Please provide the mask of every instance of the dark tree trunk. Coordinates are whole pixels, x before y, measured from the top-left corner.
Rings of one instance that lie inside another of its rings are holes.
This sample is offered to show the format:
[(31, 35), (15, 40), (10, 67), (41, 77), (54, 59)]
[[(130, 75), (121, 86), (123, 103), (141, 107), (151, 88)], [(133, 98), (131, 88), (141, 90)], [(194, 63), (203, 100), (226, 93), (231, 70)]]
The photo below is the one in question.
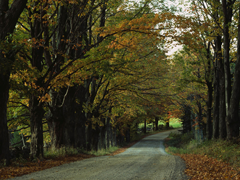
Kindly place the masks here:
[[(202, 133), (201, 135), (201, 130), (203, 130), (202, 115), (202, 106), (200, 102), (201, 101), (198, 101), (197, 102), (198, 109), (197, 118), (197, 122), (199, 125), (199, 129), (197, 130), (198, 134), (198, 138), (201, 139), (202, 137), (201, 138)], [(210, 131), (208, 131), (207, 135), (209, 136), (211, 132), (211, 128)], [(200, 100), (200, 96), (198, 96), (198, 99)], [(209, 128), (209, 125), (208, 126)]]
[(99, 145), (99, 149), (106, 149), (106, 135), (105, 130), (106, 132), (105, 127), (106, 126), (101, 126), (100, 129), (100, 138)]
[(90, 121), (89, 124), (87, 126), (87, 151), (90, 151), (92, 148), (92, 141), (91, 143), (92, 139), (92, 134), (93, 136), (92, 130), (93, 132), (92, 128), (92, 124)]
[(221, 36), (217, 36), (215, 46), (216, 47), (215, 52), (215, 56), (214, 73), (214, 99), (213, 116), (213, 138), (215, 139), (219, 138), (219, 120), (220, 110), (219, 112), (220, 104), (220, 76), (219, 78), (220, 70), (220, 61), (222, 61), (222, 56), (221, 47), (222, 43), (221, 40)]
[(210, 56), (211, 58), (210, 49), (210, 44), (209, 42), (207, 49), (207, 53), (208, 65), (206, 75), (206, 81), (208, 89), (208, 90), (207, 94), (208, 92), (207, 107), (207, 139), (209, 139), (209, 141), (212, 137), (213, 130), (211, 129), (213, 128), (212, 121), (212, 93), (213, 89), (212, 84), (212, 80), (211, 76), (212, 72), (211, 63)]
[[(62, 88), (57, 92), (52, 89), (51, 89), (49, 93), (51, 97), (51, 101), (49, 104), (49, 109), (47, 119), (50, 133), (52, 150), (53, 149), (59, 148), (63, 146), (64, 146), (64, 138), (66, 130), (66, 120), (63, 113), (63, 108), (65, 101), (65, 97), (66, 93), (68, 93), (66, 88)], [(66, 24), (67, 14), (67, 9), (68, 8), (63, 5), (58, 8), (58, 9), (57, 15), (58, 27), (56, 31), (56, 47), (55, 47), (59, 53), (57, 53), (55, 61), (57, 62), (54, 71), (56, 72), (54, 73), (59, 73), (60, 69), (60, 65), (64, 63), (64, 58), (62, 54), (65, 51), (66, 47), (66, 42), (63, 40), (67, 38), (66, 30), (67, 22)]]
[[(42, 120), (44, 116), (43, 103), (39, 101), (41, 100), (39, 98), (42, 94), (38, 90), (34, 90), (34, 91), (35, 92), (30, 95), (30, 108), (31, 140), (31, 150), (30, 154), (32, 159), (33, 158), (37, 157), (39, 158), (43, 158), (43, 131)], [(43, 58), (43, 52), (44, 48), (38, 43), (33, 42), (32, 45), (32, 56), (31, 63), (32, 67), (36, 68), (39, 72), (41, 72), (43, 68), (42, 64)], [(33, 24), (31, 26), (31, 37), (41, 41), (42, 38), (42, 34), (41, 23), (40, 14), (41, 14), (39, 9), (35, 8), (33, 13), (35, 17)], [(41, 77), (35, 81), (36, 86), (39, 87), (43, 87), (43, 81)], [(35, 4), (37, 7), (38, 2), (34, 2), (37, 4)]]
[(44, 115), (44, 111), (42, 105), (42, 103), (39, 103), (38, 97), (37, 97), (34, 95), (33, 94), (30, 98), (29, 106), (30, 108), (30, 116), (31, 134), (31, 140), (30, 157), (33, 158), (37, 157), (39, 158), (43, 158), (44, 154), (43, 153), (43, 131), (42, 120)]
[(48, 112), (47, 118), (50, 135), (51, 141), (51, 148), (54, 150), (60, 148), (64, 145), (64, 139), (65, 125), (65, 119), (63, 113), (62, 108), (55, 107), (51, 107), (49, 111)]
[(220, 59), (219, 62), (219, 87), (220, 85), (219, 90), (219, 138), (224, 139), (225, 139), (227, 135), (226, 126), (226, 122), (225, 120), (226, 116), (226, 112), (225, 95), (225, 86), (224, 69), (223, 60)]
[(223, 13), (224, 15), (224, 24), (223, 28), (224, 44), (224, 67), (225, 87), (225, 97), (226, 117), (226, 122), (227, 134), (227, 138), (231, 139), (233, 134), (234, 133), (231, 133), (235, 131), (233, 122), (232, 124), (229, 114), (228, 110), (229, 112), (231, 93), (231, 82), (230, 65), (229, 61), (230, 57), (230, 42), (229, 27), (231, 23), (233, 14), (232, 13), (233, 9), (232, 4), (233, 6), (233, 1), (231, 0), (228, 1), (224, 0), (222, 2)]
[(169, 129), (169, 119), (166, 123), (166, 129)]
[(99, 137), (100, 129), (98, 124), (96, 124), (94, 125), (94, 129), (92, 129), (91, 143), (92, 149), (92, 150), (97, 151), (98, 151), (98, 147)]
[(117, 146), (117, 138), (116, 140), (117, 136), (116, 130), (117, 132), (117, 130), (114, 126), (112, 129), (112, 146)]
[(85, 145), (87, 145), (86, 140), (86, 128), (85, 124), (87, 120), (86, 121), (85, 113), (81, 112), (83, 111), (82, 107), (76, 106), (80, 108), (76, 109), (76, 113), (75, 126), (75, 146), (78, 148), (86, 150), (87, 146)]
[(9, 165), (10, 161), (9, 156), (9, 140), (7, 122), (7, 105), (9, 94), (9, 80), (10, 72), (5, 72), (5, 74), (0, 74), (0, 79), (1, 83), (0, 90), (0, 160), (5, 159), (6, 163), (6, 165)]
[(113, 129), (111, 124), (110, 123), (109, 130), (109, 147), (113, 147)]
[(78, 111), (76, 112), (75, 129), (75, 144), (76, 144), (75, 146), (82, 149), (86, 150), (87, 149), (86, 134), (86, 128), (85, 124), (87, 120), (85, 116), (85, 113), (81, 112), (83, 111), (82, 107), (81, 107), (75, 111)]
[(158, 131), (158, 124), (159, 118), (157, 117), (155, 117), (155, 131)]
[(83, 107), (83, 103), (86, 102), (85, 96), (86, 92), (86, 88), (82, 85), (81, 85), (76, 88), (76, 100), (77, 102), (75, 108), (76, 113), (75, 120), (75, 146), (78, 148), (86, 150), (87, 149), (86, 132), (86, 125), (87, 120)]
[(9, 0), (1, 0), (0, 3), (0, 39), (2, 40), (6, 39), (5, 38), (8, 34), (12, 34), (15, 28), (15, 26), (17, 22), (20, 15), (26, 6), (27, 0), (14, 0), (9, 10)]
[(46, 118), (48, 123), (49, 130), (51, 139), (51, 147), (53, 150), (56, 149), (60, 148), (63, 146), (65, 146), (64, 142), (65, 134), (67, 129), (65, 116), (64, 113), (65, 96), (69, 92), (65, 89), (62, 88), (57, 92), (51, 89), (49, 93), (51, 97), (51, 102), (49, 102), (49, 110)]
[(65, 119), (65, 123), (64, 140), (64, 145), (68, 147), (75, 147), (75, 118), (76, 120), (75, 113), (76, 108), (75, 105), (75, 94), (76, 90), (75, 87), (68, 87), (68, 89), (66, 93), (65, 94), (66, 97), (64, 102), (63, 109), (63, 114)]
[[(238, 33), (237, 52), (237, 58), (234, 75), (234, 79), (230, 103), (229, 112), (227, 116), (227, 138), (230, 139), (234, 137), (238, 137), (239, 135), (239, 125), (238, 118), (239, 120), (238, 113), (239, 108), (240, 92), (240, 18), (239, 16), (238, 26)], [(240, 8), (239, 10), (239, 14), (240, 16)]]
[(85, 124), (87, 120), (85, 116), (85, 113), (81, 112), (83, 111), (83, 108), (81, 107), (78, 109), (76, 109), (76, 113), (75, 126), (75, 146), (78, 148), (86, 150), (87, 149), (86, 132), (86, 128)]
[(146, 119), (144, 119), (144, 124), (143, 133), (146, 134)]
[[(1, 59), (0, 60), (0, 78), (1, 82), (0, 91), (0, 106), (1, 110), (0, 111), (0, 160), (5, 159), (6, 163), (6, 165), (9, 165), (10, 161), (9, 152), (9, 140), (8, 136), (7, 117), (7, 105), (9, 94), (9, 79), (11, 67), (11, 63), (9, 69), (5, 69), (6, 67), (2, 65), (7, 59), (3, 58), (3, 54), (0, 54)], [(26, 6), (27, 0), (16, 0), (14, 1), (9, 10), (9, 0), (1, 0), (0, 3), (0, 40), (4, 41), (8, 34), (12, 34), (14, 30), (19, 17), (22, 12)]]
[(128, 127), (125, 133), (126, 142), (129, 143), (130, 141), (130, 125), (128, 125)]
[(219, 79), (218, 74), (214, 73), (216, 74), (214, 75), (218, 77), (215, 77), (214, 88), (214, 101), (213, 116), (213, 137), (214, 139), (218, 139), (219, 137)]
[(109, 148), (110, 146), (110, 120), (107, 116), (106, 121), (106, 133), (105, 131), (106, 135), (106, 148)]
[(191, 116), (191, 107), (187, 105), (184, 105), (184, 115), (182, 119), (183, 119), (183, 133), (187, 133), (191, 131), (191, 119), (192, 121)]

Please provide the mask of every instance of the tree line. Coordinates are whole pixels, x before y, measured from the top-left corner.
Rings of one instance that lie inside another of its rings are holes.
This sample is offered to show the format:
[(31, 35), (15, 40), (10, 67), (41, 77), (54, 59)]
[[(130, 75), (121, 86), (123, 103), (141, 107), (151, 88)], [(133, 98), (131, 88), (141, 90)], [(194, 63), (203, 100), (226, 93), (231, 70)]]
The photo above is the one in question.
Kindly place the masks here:
[[(19, 132), (30, 140), (30, 158), (42, 158), (44, 154), (44, 140), (50, 142), (52, 149), (57, 149), (63, 146), (89, 150), (108, 147), (116, 145), (118, 136), (120, 142), (124, 137), (127, 142), (130, 138), (130, 127), (139, 123), (144, 118), (155, 117), (164, 112), (164, 103), (169, 100), (159, 89), (166, 88), (167, 84), (163, 79), (168, 70), (168, 64), (164, 50), (165, 36), (158, 36), (163, 27), (155, 29), (157, 24), (163, 24), (169, 15), (168, 7), (155, 4), (150, 1), (143, 1), (131, 4), (125, 1), (99, 0), (72, 1), (68, 0), (55, 1), (49, 0), (14, 1), (0, 0), (1, 16), (0, 28), (1, 40), (1, 55), (0, 74), (1, 78), (0, 97), (1, 110), (0, 115), (0, 157), (6, 164), (10, 164), (9, 143), (9, 132)], [(157, 15), (151, 9), (155, 7), (162, 11), (162, 15)]]
[[(177, 81), (187, 86), (179, 88), (181, 99), (181, 103), (185, 113), (184, 117), (187, 122), (198, 128), (203, 129), (206, 139), (233, 139), (239, 136), (239, 95), (240, 87), (239, 76), (240, 68), (239, 64), (240, 52), (240, 15), (239, 2), (234, 0), (226, 0), (221, 1), (215, 0), (210, 1), (198, 0), (191, 2), (189, 9), (190, 27), (191, 31), (182, 32), (184, 35), (178, 38), (178, 42), (185, 44), (181, 52), (176, 53), (173, 59), (176, 70), (182, 64), (179, 72), (174, 72), (182, 77)], [(191, 126), (188, 126), (188, 131), (191, 131)]]

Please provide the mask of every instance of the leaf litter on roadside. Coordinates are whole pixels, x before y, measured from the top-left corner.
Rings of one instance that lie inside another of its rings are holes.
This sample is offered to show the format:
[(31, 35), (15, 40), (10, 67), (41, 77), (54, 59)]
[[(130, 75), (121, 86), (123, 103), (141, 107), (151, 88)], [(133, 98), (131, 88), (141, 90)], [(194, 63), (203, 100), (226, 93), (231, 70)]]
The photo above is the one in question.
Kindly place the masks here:
[(193, 154), (174, 154), (180, 156), (186, 163), (186, 168), (185, 173), (192, 178), (190, 179), (193, 180), (239, 180), (240, 178), (240, 169), (237, 170), (231, 166), (231, 165), (213, 158), (209, 157), (205, 155)]

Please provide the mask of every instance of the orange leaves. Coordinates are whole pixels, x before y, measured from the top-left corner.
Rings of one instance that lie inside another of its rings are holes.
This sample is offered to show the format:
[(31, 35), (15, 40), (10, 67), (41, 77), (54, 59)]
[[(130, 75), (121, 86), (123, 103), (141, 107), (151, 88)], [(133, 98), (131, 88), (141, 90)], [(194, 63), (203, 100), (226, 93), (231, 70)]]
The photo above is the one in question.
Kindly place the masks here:
[(44, 96), (39, 96), (39, 101), (42, 102), (51, 102), (51, 98), (49, 94), (45, 94)]
[(187, 167), (185, 171), (186, 174), (191, 177), (192, 180), (205, 180), (203, 179), (209, 180), (213, 180), (217, 179), (222, 180), (227, 179), (231, 179), (235, 180), (240, 178), (240, 176), (236, 170), (235, 170), (228, 164), (209, 157), (205, 155), (201, 155), (187, 154), (180, 155), (178, 154), (181, 158), (185, 160)]

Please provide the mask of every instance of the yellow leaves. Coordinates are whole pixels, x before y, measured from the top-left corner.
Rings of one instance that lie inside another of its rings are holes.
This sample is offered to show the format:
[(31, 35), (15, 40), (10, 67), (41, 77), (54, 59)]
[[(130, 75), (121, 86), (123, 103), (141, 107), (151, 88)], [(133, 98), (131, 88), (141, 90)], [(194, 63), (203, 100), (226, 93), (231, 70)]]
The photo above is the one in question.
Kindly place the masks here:
[(51, 102), (51, 98), (49, 94), (47, 93), (43, 96), (39, 96), (39, 101), (42, 102)]

